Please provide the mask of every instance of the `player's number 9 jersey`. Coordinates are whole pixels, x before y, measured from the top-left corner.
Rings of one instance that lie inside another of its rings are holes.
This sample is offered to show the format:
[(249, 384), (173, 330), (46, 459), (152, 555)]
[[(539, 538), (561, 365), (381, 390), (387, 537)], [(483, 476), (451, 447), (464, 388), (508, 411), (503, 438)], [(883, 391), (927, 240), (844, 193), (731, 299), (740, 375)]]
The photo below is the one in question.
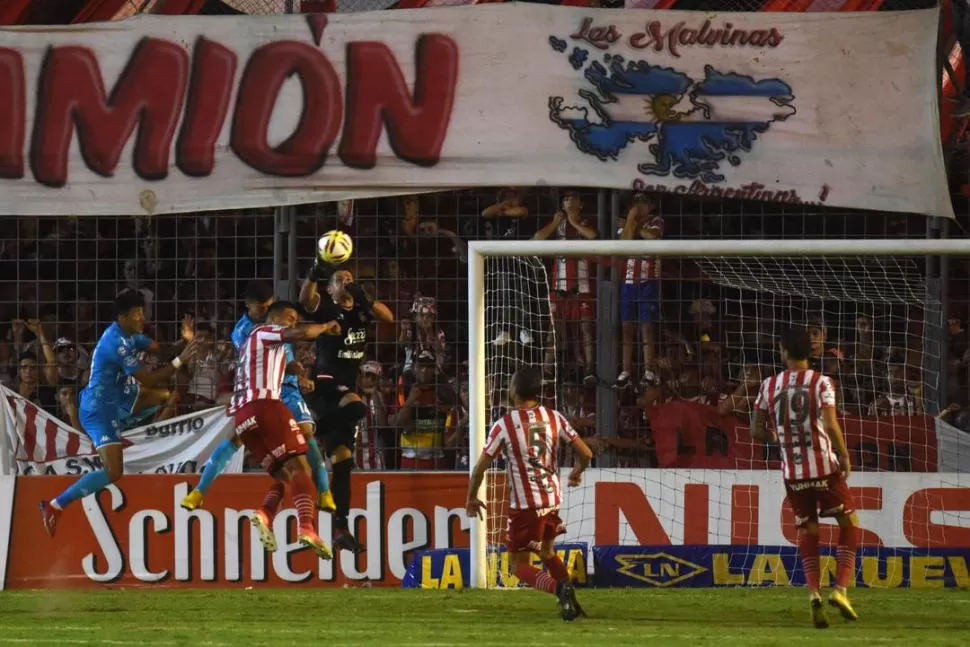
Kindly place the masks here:
[(560, 443), (571, 443), (578, 435), (563, 415), (552, 409), (540, 406), (530, 409), (514, 409), (500, 418), (491, 428), (484, 452), (493, 458), (502, 453), (506, 459), (510, 492), (510, 508), (514, 510), (558, 508), (561, 503), (561, 493), (558, 456)]

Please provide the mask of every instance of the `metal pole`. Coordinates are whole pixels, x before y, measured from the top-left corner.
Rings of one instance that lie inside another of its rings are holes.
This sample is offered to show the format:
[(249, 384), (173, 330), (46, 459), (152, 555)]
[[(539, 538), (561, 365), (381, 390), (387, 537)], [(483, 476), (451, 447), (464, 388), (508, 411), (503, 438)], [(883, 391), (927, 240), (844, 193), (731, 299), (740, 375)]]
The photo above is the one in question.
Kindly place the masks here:
[[(471, 248), (468, 255), (468, 299), (469, 389), (469, 468), (473, 469), (479, 458), (485, 442), (487, 421), (486, 401), (485, 320), (485, 256)], [(487, 505), (482, 519), (472, 518), (470, 528), (469, 585), (473, 588), (485, 588), (487, 584), (487, 563), (486, 558), (488, 513), (486, 508), (489, 503), (484, 485), (476, 495)]]
[(297, 255), (297, 216), (295, 207), (286, 207), (286, 216), (288, 229), (286, 267), (287, 267), (287, 299), (293, 301), (298, 298), (299, 288), (299, 261)]
[[(601, 381), (596, 393), (596, 433), (602, 437), (616, 436), (616, 401), (612, 386), (616, 378), (617, 360), (616, 334), (618, 317), (616, 272), (613, 264), (599, 263), (597, 267), (596, 320), (596, 360), (597, 374)], [(601, 190), (597, 193), (597, 225), (601, 239), (612, 239), (615, 226), (615, 214), (618, 209), (618, 192)], [(610, 467), (612, 462), (609, 454), (605, 454), (595, 460), (597, 467)]]

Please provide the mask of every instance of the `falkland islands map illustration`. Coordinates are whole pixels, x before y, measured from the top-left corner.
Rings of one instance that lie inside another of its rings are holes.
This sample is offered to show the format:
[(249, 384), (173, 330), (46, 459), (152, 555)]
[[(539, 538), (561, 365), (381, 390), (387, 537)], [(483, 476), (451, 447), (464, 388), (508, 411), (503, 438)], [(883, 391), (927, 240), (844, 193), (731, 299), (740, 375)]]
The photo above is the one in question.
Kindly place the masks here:
[(743, 154), (751, 151), (761, 135), (766, 134), (774, 123), (788, 119), (796, 113), (792, 88), (779, 78), (755, 79), (706, 64), (703, 78), (695, 79), (674, 68), (652, 65), (644, 60), (627, 60), (624, 56), (607, 52), (593, 59), (587, 49), (576, 47), (570, 49), (566, 40), (551, 36), (548, 43), (555, 51), (564, 55), (573, 69), (582, 74), (590, 87), (579, 89), (576, 97), (551, 96), (548, 102), (550, 120), (567, 132), (576, 148), (605, 162), (616, 161), (621, 150), (633, 146), (644, 149), (637, 167), (640, 174), (716, 183), (724, 181), (724, 163), (739, 167), (743, 161)]

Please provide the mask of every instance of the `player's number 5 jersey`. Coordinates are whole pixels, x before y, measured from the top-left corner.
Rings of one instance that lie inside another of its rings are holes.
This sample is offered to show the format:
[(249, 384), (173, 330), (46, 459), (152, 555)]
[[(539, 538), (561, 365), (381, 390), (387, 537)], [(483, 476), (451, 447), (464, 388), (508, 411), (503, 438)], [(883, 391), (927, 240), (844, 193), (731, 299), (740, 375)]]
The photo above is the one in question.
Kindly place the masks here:
[(823, 409), (836, 407), (834, 386), (831, 379), (817, 371), (809, 370), (785, 371), (763, 381), (755, 403), (756, 408), (769, 414), (772, 418), (780, 444), (783, 474), (786, 481), (802, 480), (819, 478), (838, 471), (839, 463), (823, 421)]
[(506, 457), (510, 495), (510, 508), (515, 510), (557, 508), (561, 503), (561, 493), (558, 456), (560, 443), (571, 443), (578, 435), (563, 415), (554, 410), (540, 406), (532, 409), (514, 409), (501, 418), (491, 428), (484, 452), (493, 458), (502, 453)]

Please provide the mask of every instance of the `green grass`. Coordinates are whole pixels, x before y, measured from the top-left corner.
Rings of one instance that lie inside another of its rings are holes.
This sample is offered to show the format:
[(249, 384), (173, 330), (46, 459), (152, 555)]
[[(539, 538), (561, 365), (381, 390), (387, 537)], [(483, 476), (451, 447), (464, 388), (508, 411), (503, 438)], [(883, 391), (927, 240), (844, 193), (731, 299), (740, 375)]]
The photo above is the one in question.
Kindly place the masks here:
[(579, 590), (579, 598), (591, 617), (568, 624), (558, 619), (554, 597), (534, 592), (433, 591), (365, 588), (314, 590), (309, 589), (203, 590), (16, 591), (0, 592), (0, 645), (241, 645), (443, 645), (531, 645), (650, 646), (691, 645), (732, 646), (808, 644), (866, 645), (893, 644), (920, 647), (931, 645), (970, 645), (970, 590), (854, 590), (851, 595), (862, 620), (849, 624), (830, 612), (831, 629), (821, 631), (810, 627), (805, 589), (639, 589)]

